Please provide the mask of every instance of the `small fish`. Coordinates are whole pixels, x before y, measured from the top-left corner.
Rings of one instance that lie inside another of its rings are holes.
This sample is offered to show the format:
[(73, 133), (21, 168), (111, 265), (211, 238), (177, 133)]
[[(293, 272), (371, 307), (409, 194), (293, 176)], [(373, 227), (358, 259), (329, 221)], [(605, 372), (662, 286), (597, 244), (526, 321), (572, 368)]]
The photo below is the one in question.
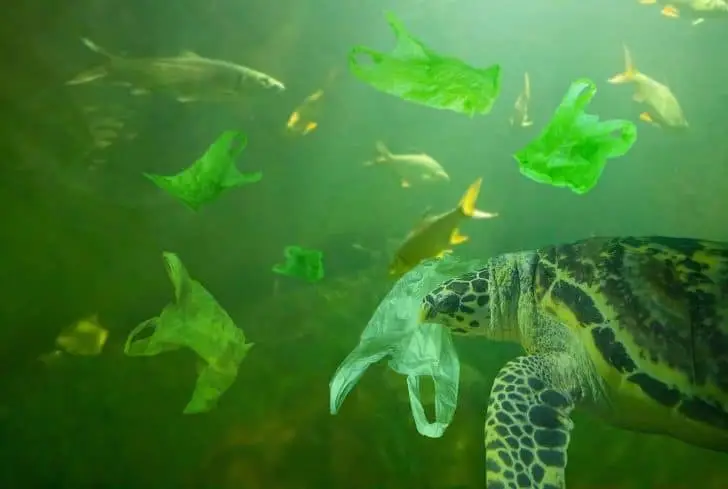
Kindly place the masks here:
[(329, 72), (321, 88), (308, 95), (294, 110), (290, 115), (286, 124), (286, 130), (292, 133), (302, 135), (306, 135), (312, 132), (318, 128), (322, 110), (323, 104), (322, 105), (324, 95), (334, 81), (338, 76), (339, 72), (339, 68), (332, 68)]
[(677, 98), (667, 86), (656, 81), (645, 74), (638, 71), (634, 65), (629, 50), (625, 44), (624, 48), (625, 66), (625, 72), (614, 76), (608, 80), (611, 84), (635, 83), (635, 92), (633, 96), (634, 101), (647, 104), (651, 109), (640, 114), (640, 120), (659, 126), (664, 126), (672, 128), (684, 128), (689, 127)]
[(38, 358), (43, 362), (48, 363), (59, 358), (65, 353), (72, 355), (83, 356), (95, 356), (101, 354), (109, 334), (107, 329), (101, 326), (99, 322), (98, 315), (93, 315), (82, 319), (63, 329), (58, 336), (55, 341), (57, 349), (49, 353), (42, 355)]
[(66, 83), (68, 85), (78, 85), (106, 78), (132, 87), (132, 94), (143, 95), (156, 91), (171, 92), (181, 103), (201, 100), (218, 101), (243, 96), (255, 87), (268, 89), (285, 90), (284, 84), (269, 75), (244, 66), (221, 60), (205, 58), (189, 51), (183, 52), (178, 57), (132, 59), (111, 54), (88, 39), (82, 39), (83, 43), (90, 49), (106, 57), (106, 63), (81, 73)]
[(530, 99), (530, 80), (528, 72), (524, 72), (524, 88), (517, 98), (514, 107), (514, 113), (511, 118), (510, 121), (511, 126), (517, 125), (521, 127), (530, 127), (534, 122), (529, 118), (528, 111)]
[(302, 135), (306, 135), (314, 131), (318, 126), (318, 113), (320, 108), (320, 104), (324, 94), (323, 90), (319, 89), (305, 98), (303, 101), (290, 115), (286, 125), (287, 130)]
[(661, 14), (666, 17), (673, 18), (687, 17), (691, 19), (694, 26), (704, 22), (705, 18), (717, 18), (721, 17), (728, 18), (728, 2), (725, 0), (639, 0), (639, 3), (646, 5), (662, 4)]
[(475, 203), (479, 195), (482, 179), (479, 178), (469, 187), (456, 208), (438, 215), (426, 215), (415, 229), (409, 233), (397, 251), (389, 269), (390, 275), (400, 276), (415, 267), (424, 259), (435, 257), (441, 257), (452, 251), (450, 247), (466, 242), (469, 238), (459, 233), (459, 226), (462, 220), (467, 218), (480, 219), (488, 219), (498, 217), (497, 213), (484, 212), (475, 208)]
[(398, 175), (400, 179), (400, 183), (403, 188), (410, 188), (414, 182), (421, 183), (437, 181), (449, 181), (450, 177), (441, 165), (429, 155), (423, 153), (413, 154), (392, 154), (382, 141), (377, 141), (376, 146), (379, 155), (372, 161), (368, 161), (364, 163), (365, 166), (378, 165), (386, 165), (392, 168)]

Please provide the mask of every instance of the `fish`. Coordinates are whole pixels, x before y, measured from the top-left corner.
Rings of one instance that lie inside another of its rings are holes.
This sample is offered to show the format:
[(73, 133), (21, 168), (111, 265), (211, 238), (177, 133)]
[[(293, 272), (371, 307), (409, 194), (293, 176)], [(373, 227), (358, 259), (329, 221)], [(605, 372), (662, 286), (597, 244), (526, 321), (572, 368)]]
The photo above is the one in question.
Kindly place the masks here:
[(510, 125), (512, 126), (517, 125), (521, 127), (530, 127), (533, 123), (528, 114), (528, 110), (530, 99), (530, 80), (528, 72), (524, 72), (524, 88), (517, 98), (514, 107), (514, 112), (510, 120)]
[(286, 125), (286, 129), (291, 132), (297, 133), (304, 136), (314, 131), (318, 126), (317, 120), (321, 101), (324, 94), (324, 90), (320, 89), (307, 96), (294, 110), (290, 115)]
[(277, 91), (285, 91), (285, 84), (271, 76), (256, 70), (227, 61), (202, 57), (191, 51), (185, 51), (176, 57), (142, 58), (129, 58), (112, 54), (89, 39), (83, 38), (82, 42), (91, 50), (105, 57), (106, 61), (102, 64), (80, 73), (66, 83), (66, 85), (80, 85), (107, 78), (112, 81), (132, 87), (131, 93), (135, 95), (144, 95), (154, 92), (171, 92), (179, 102), (208, 101), (216, 101), (234, 99), (247, 94), (254, 88), (273, 89)]
[(489, 219), (497, 217), (498, 213), (486, 212), (476, 209), (475, 204), (479, 194), (482, 182), (482, 177), (473, 182), (469, 187), (456, 208), (435, 216), (428, 212), (424, 215), (421, 221), (406, 237), (395, 254), (389, 268), (389, 274), (398, 278), (416, 266), (423, 260), (430, 258), (440, 258), (451, 251), (453, 246), (466, 242), (469, 238), (459, 232), (459, 225), (465, 219)]
[(661, 14), (666, 17), (673, 18), (679, 18), (684, 16), (693, 19), (692, 24), (697, 25), (705, 21), (705, 18), (714, 18), (723, 17), (728, 18), (728, 2), (725, 0), (639, 0), (639, 3), (646, 5), (662, 4)]
[(339, 68), (332, 68), (329, 72), (321, 88), (308, 95), (293, 111), (288, 118), (286, 125), (286, 130), (292, 133), (304, 136), (311, 133), (318, 128), (322, 109), (322, 103), (324, 95), (332, 83), (337, 77), (339, 73)]
[(96, 356), (102, 353), (109, 334), (108, 330), (101, 325), (97, 313), (90, 316), (80, 319), (62, 330), (55, 340), (57, 349), (51, 352), (40, 356), (39, 359), (46, 363), (59, 359), (64, 354), (68, 354), (78, 356)]
[(634, 101), (648, 105), (650, 109), (640, 114), (640, 119), (644, 121), (660, 127), (683, 129), (688, 127), (688, 123), (684, 116), (683, 111), (676, 97), (667, 86), (638, 71), (634, 64), (628, 47), (624, 45), (625, 71), (610, 78), (608, 82), (614, 84), (633, 83), (635, 86)]
[(376, 141), (376, 148), (378, 152), (377, 157), (373, 160), (364, 163), (365, 166), (379, 165), (385, 165), (393, 169), (397, 173), (402, 188), (407, 188), (411, 187), (413, 183), (422, 183), (440, 181), (449, 181), (450, 177), (441, 165), (433, 158), (425, 153), (409, 154), (393, 154), (382, 141)]

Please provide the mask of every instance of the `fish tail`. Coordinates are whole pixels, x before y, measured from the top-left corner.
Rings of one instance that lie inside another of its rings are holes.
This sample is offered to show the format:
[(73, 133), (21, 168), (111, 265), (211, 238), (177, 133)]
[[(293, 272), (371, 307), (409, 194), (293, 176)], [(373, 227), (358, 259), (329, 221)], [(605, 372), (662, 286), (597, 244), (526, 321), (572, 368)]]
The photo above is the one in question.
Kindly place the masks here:
[(87, 38), (81, 38), (82, 42), (91, 50), (107, 58), (106, 62), (104, 64), (91, 68), (80, 73), (70, 80), (65, 83), (68, 85), (75, 85), (87, 83), (106, 77), (109, 73), (109, 66), (114, 57), (113, 55)]
[(464, 216), (476, 219), (486, 219), (496, 217), (497, 213), (490, 213), (479, 210), (475, 207), (475, 204), (479, 195), (482, 182), (482, 178), (479, 178), (469, 186), (466, 192), (461, 199), (458, 207)]
[(625, 71), (616, 75), (612, 77), (607, 81), (610, 83), (617, 84), (626, 83), (634, 80), (635, 77), (638, 72), (635, 66), (630, 52), (627, 46), (623, 45), (624, 56), (625, 64)]
[(86, 46), (91, 50), (104, 56), (110, 59), (115, 57), (112, 54), (89, 39), (87, 38), (82, 38), (81, 40), (85, 46)]
[(376, 148), (379, 153), (381, 157), (388, 159), (391, 157), (391, 153), (385, 144), (381, 141), (377, 141), (376, 144)]
[(364, 163), (365, 166), (371, 166), (375, 164), (386, 163), (391, 157), (391, 153), (386, 146), (382, 141), (377, 141), (375, 146), (379, 154), (377, 156), (374, 160), (369, 160)]

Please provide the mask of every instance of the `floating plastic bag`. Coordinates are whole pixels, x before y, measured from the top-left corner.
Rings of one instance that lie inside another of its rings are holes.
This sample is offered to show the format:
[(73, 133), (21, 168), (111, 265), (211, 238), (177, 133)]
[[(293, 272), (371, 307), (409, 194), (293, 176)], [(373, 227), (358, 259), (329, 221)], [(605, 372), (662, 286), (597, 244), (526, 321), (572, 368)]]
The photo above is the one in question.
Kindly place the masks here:
[(614, 120), (600, 121), (598, 116), (586, 113), (585, 109), (596, 92), (596, 85), (589, 79), (580, 79), (573, 82), (551, 120), (539, 137), (515, 154), (522, 174), (540, 183), (546, 183), (559, 187), (568, 187), (577, 194), (584, 194), (594, 187), (602, 173), (608, 159), (624, 155), (633, 145), (637, 137), (637, 128), (632, 122), (624, 120)]
[(392, 12), (386, 12), (386, 18), (396, 37), (396, 46), (389, 54), (363, 46), (355, 46), (349, 53), (349, 69), (356, 77), (380, 91), (411, 102), (442, 110), (450, 110), (470, 115), (489, 113), (500, 92), (500, 66), (496, 64), (486, 68), (475, 68), (456, 58), (439, 54), (426, 46), (408, 33), (403, 24)]
[(195, 211), (204, 205), (216, 199), (226, 190), (257, 182), (262, 179), (262, 172), (242, 173), (236, 168), (236, 159), (247, 145), (247, 135), (237, 131), (224, 131), (208, 149), (203, 156), (188, 168), (173, 176), (165, 176), (143, 173), (147, 178)]
[[(480, 266), (479, 262), (462, 262), (453, 257), (447, 256), (441, 259), (425, 261), (403, 276), (394, 286), (378, 307), (361, 336), (359, 344), (340, 365), (330, 383), (330, 412), (335, 415), (345, 399), (368, 367), (386, 357), (390, 357), (389, 367), (399, 373), (406, 376), (412, 414), (418, 431), (422, 435), (434, 438), (441, 437), (453, 417), (457, 402), (459, 379), (459, 361), (448, 330), (436, 324), (421, 324), (419, 318), (420, 305), (424, 295), (443, 281)], [(433, 378), (435, 390), (435, 422), (429, 422), (425, 414), (420, 395), (420, 379), (423, 375)]]
[(274, 273), (300, 278), (312, 282), (317, 282), (323, 279), (324, 275), (323, 258), (323, 254), (321, 251), (294, 246), (287, 246), (284, 251), (285, 259), (284, 263), (274, 265), (272, 269)]
[[(219, 397), (233, 384), (238, 372), (238, 367), (253, 344), (247, 343), (244, 334), (205, 288), (189, 276), (187, 271), (177, 255), (165, 251), (163, 255), (169, 276), (174, 286), (175, 302), (167, 305), (159, 316), (143, 322), (130, 333), (125, 344), (124, 353), (130, 356), (152, 356), (167, 351), (175, 350), (185, 346), (196, 352), (205, 365), (198, 369), (198, 378), (193, 396), (184, 410), (184, 414), (207, 412), (215, 406)], [(147, 328), (152, 329), (151, 335), (136, 339)]]

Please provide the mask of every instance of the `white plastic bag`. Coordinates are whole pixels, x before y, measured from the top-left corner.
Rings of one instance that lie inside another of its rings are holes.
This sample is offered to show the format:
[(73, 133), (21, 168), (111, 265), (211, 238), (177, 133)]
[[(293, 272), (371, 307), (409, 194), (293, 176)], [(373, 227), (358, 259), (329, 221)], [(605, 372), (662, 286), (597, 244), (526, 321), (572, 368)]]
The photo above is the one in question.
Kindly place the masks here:
[[(443, 281), (480, 266), (478, 262), (462, 262), (451, 256), (447, 256), (442, 259), (423, 262), (400, 279), (380, 304), (365, 329), (357, 346), (340, 365), (330, 383), (330, 412), (335, 415), (345, 399), (368, 367), (386, 357), (390, 357), (389, 367), (402, 375), (406, 375), (411, 409), (418, 433), (433, 438), (441, 437), (453, 417), (457, 402), (460, 364), (448, 330), (438, 325), (419, 323), (420, 304), (423, 297)], [(420, 396), (420, 378), (424, 376), (432, 377), (435, 389), (435, 421), (430, 423), (426, 417)]]

